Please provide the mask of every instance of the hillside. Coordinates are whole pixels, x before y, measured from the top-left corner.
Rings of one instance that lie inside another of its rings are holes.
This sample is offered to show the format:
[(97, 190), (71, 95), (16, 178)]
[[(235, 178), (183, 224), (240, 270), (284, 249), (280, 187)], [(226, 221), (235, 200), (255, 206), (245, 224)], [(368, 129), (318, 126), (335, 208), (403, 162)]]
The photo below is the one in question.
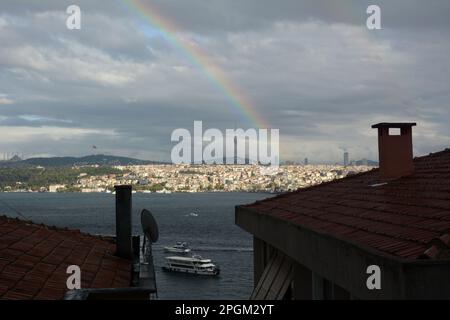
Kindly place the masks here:
[(157, 164), (162, 164), (159, 162), (149, 161), (132, 158), (107, 155), (88, 155), (90, 156), (76, 157), (60, 157), (38, 158), (30, 158), (25, 160), (3, 161), (0, 162), (0, 167), (14, 167), (31, 166), (54, 167), (69, 167), (73, 166), (96, 165), (106, 166), (123, 165), (134, 165)]

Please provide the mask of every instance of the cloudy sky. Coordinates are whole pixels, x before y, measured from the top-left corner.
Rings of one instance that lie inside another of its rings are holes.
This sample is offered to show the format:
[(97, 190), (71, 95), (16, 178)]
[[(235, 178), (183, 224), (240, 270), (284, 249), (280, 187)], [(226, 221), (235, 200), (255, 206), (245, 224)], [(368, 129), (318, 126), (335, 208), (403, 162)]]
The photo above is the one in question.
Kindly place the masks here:
[[(348, 150), (352, 159), (377, 158), (376, 132), (370, 128), (370, 124), (389, 121), (413, 121), (419, 124), (414, 130), (414, 151), (417, 156), (450, 147), (450, 0), (379, 0), (375, 1), (299, 0), (114, 0), (94, 1), (90, 0), (50, 1), (1, 0), (0, 7), (0, 154), (16, 152), (26, 156), (85, 155), (95, 152), (157, 160), (168, 160), (174, 143), (169, 140), (175, 128), (193, 129), (193, 120), (202, 120), (205, 128), (250, 128), (255, 125), (236, 106), (218, 84), (217, 74), (221, 75), (244, 96), (255, 113), (269, 126), (280, 130), (281, 158), (285, 160), (301, 160), (307, 156), (311, 162), (341, 162), (343, 150)], [(378, 4), (382, 11), (382, 30), (369, 31), (366, 27), (366, 9), (369, 4)], [(77, 4), (82, 10), (81, 30), (67, 30), (66, 25), (66, 7)], [(194, 46), (216, 73), (193, 61), (185, 49)], [(140, 5), (149, 2), (150, 14), (137, 10), (131, 3)]]

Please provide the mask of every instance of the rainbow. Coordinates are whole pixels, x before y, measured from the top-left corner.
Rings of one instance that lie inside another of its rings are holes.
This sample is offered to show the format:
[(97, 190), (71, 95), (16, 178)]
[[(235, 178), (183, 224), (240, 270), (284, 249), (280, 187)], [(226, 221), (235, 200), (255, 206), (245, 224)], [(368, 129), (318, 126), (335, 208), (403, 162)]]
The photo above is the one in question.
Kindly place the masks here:
[(191, 42), (184, 39), (180, 36), (182, 29), (178, 27), (175, 21), (171, 21), (157, 10), (149, 1), (135, 0), (121, 0), (130, 10), (136, 14), (166, 39), (173, 46), (179, 50), (195, 65), (200, 69), (215, 86), (228, 100), (235, 109), (256, 128), (270, 128), (265, 120), (258, 114), (250, 101), (241, 90), (213, 60), (198, 46)]

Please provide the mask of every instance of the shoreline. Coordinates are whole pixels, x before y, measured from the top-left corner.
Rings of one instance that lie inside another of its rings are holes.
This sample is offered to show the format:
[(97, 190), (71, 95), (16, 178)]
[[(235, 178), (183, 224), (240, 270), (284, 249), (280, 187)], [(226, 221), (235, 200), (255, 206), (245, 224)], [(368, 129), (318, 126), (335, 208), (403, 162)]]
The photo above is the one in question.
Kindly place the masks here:
[[(207, 191), (199, 191), (193, 192), (187, 191), (165, 192), (150, 192), (134, 191), (133, 194), (159, 194), (163, 195), (178, 194), (206, 194), (211, 193), (209, 194), (230, 193), (238, 193), (261, 194), (269, 194), (278, 195), (289, 191), (278, 192), (262, 191), (247, 191), (243, 190), (231, 191), (213, 191), (209, 190)], [(112, 192), (98, 192), (94, 191), (90, 192), (50, 192), (28, 191), (0, 191), (0, 194), (101, 194), (116, 195)]]

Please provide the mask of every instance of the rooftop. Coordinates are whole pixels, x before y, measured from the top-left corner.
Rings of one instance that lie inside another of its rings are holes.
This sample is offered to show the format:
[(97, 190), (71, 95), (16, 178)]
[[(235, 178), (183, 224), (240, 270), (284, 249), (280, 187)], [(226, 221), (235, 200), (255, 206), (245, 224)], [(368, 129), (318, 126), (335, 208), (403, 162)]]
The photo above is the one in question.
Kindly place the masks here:
[(402, 128), (415, 126), (418, 124), (414, 123), (394, 123), (382, 122), (384, 123), (380, 123), (373, 125), (372, 124), (372, 128)]
[(241, 209), (263, 215), (271, 216), (319, 233), (330, 235), (350, 243), (387, 255), (407, 260), (428, 259), (450, 259), (450, 148), (443, 151), (414, 159), (415, 172), (411, 175), (387, 182), (381, 181), (378, 169), (289, 193), (240, 207)]
[(77, 231), (36, 224), (32, 222), (0, 216), (0, 299), (62, 299), (67, 290), (66, 283), (67, 277), (66, 270), (69, 265), (79, 265), (82, 271), (81, 278), (81, 285), (82, 289), (95, 288), (121, 288), (130, 287), (132, 279), (132, 261), (120, 258), (114, 255), (116, 247), (112, 237), (95, 236)]

